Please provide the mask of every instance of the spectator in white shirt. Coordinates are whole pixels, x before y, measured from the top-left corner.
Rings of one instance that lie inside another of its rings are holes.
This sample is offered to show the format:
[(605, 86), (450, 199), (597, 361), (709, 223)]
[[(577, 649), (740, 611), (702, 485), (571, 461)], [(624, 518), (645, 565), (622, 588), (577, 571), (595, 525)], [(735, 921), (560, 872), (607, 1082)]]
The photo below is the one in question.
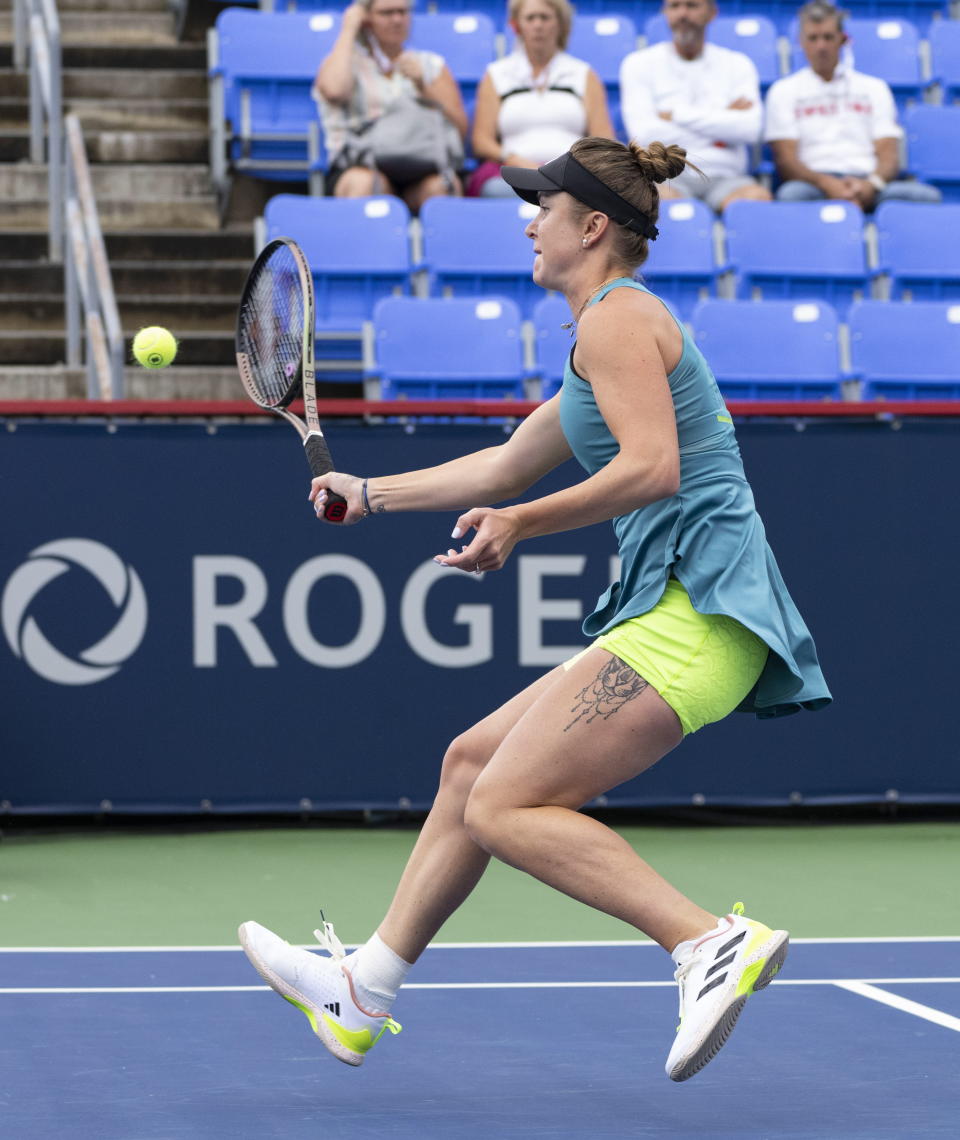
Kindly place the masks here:
[(867, 212), (889, 198), (936, 203), (942, 197), (936, 188), (920, 181), (900, 179), (899, 141), (904, 133), (898, 124), (895, 103), (889, 86), (881, 79), (859, 73), (840, 58), (847, 37), (843, 27), (844, 14), (827, 0), (811, 0), (799, 12), (800, 43), (810, 65), (774, 83), (767, 94), (765, 139), (770, 143), (781, 184), (775, 196), (780, 200), (842, 199), (854, 202)]
[(572, 28), (573, 11), (568, 0), (510, 0), (508, 11), (510, 25), (517, 37), (513, 52), (489, 65), (478, 87), (472, 141), (474, 154), (481, 164), (471, 177), (467, 193), (487, 197), (515, 197), (514, 189), (498, 176), (501, 164), (536, 168), (566, 152), (575, 141), (587, 135), (615, 139), (604, 87), (594, 70), (585, 62), (564, 51)]
[(747, 55), (706, 42), (706, 28), (718, 11), (713, 0), (664, 0), (663, 12), (673, 39), (629, 54), (620, 66), (621, 110), (628, 137), (645, 146), (655, 140), (684, 147), (690, 160), (703, 174), (685, 171), (680, 177), (660, 187), (661, 198), (697, 197), (719, 212), (734, 199), (771, 200), (770, 192), (748, 173), (749, 147), (760, 141), (762, 110), (757, 69)]

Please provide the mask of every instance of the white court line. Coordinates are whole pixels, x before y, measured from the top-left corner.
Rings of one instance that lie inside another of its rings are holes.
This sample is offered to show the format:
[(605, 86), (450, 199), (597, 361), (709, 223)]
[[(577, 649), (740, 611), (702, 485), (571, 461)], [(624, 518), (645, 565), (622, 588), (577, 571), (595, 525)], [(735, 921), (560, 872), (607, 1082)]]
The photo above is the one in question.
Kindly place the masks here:
[[(408, 983), (403, 986), (404, 990), (495, 990), (557, 989), (674, 988), (676, 982), (671, 979), (646, 981), (633, 980), (617, 981), (612, 980), (572, 981)], [(270, 987), (261, 985), (230, 985), (226, 986), (141, 986), (117, 987), (0, 987), (0, 995), (132, 994), (137, 993), (203, 993), (266, 992)], [(876, 984), (960, 983), (960, 977), (879, 978), (850, 981), (831, 979), (789, 979), (779, 978), (771, 984), (778, 986), (837, 986), (859, 992), (855, 987), (864, 987), (865, 991)], [(917, 1005), (899, 997), (889, 1003), (903, 1002), (907, 1005)], [(874, 991), (863, 996), (871, 996), (884, 991)], [(956, 1022), (956, 1027), (960, 1029), (960, 1019), (950, 1019)], [(919, 1005), (918, 1009), (929, 1009)]]
[[(495, 949), (608, 948), (657, 947), (656, 943), (649, 940), (578, 940), (569, 941), (434, 942), (430, 944), (430, 949)], [(241, 950), (238, 944), (221, 945), (135, 946), (0, 947), (0, 953), (146, 953), (175, 952), (220, 952)], [(952, 936), (878, 936), (823, 938), (791, 938), (791, 945), (812, 945), (944, 943), (960, 942), (960, 935)], [(295, 944), (305, 949), (317, 949), (317, 943)], [(346, 949), (355, 949), (359, 944), (344, 944)]]
[[(960, 1019), (929, 1006), (911, 1000), (878, 988), (866, 981), (839, 981), (835, 984), (840, 988), (921, 1018), (960, 1033)], [(892, 978), (887, 984), (894, 984)]]

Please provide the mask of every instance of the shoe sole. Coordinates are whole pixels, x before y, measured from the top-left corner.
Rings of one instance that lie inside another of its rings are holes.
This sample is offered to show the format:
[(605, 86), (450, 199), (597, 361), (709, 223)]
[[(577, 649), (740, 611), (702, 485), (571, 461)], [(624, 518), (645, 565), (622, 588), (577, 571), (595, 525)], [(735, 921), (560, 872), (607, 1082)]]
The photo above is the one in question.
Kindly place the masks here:
[(729, 1038), (750, 995), (767, 987), (781, 969), (788, 953), (789, 935), (785, 932), (778, 932), (781, 936), (768, 943), (766, 956), (747, 967), (741, 977), (741, 983), (750, 970), (759, 965), (760, 969), (756, 978), (749, 984), (745, 993), (735, 994), (702, 1044), (693, 1054), (676, 1065), (669, 1075), (671, 1080), (680, 1083), (695, 1075), (714, 1059)]
[(250, 942), (242, 925), (238, 932), (240, 942), (247, 957), (263, 980), (280, 996), (300, 1010), (308, 1019), (315, 1034), (332, 1055), (342, 1062), (353, 1067), (362, 1065), (364, 1057), (345, 1048), (342, 1044), (330, 1031), (324, 1022), (324, 1012), (311, 1003), (305, 996), (275, 973), (260, 956)]

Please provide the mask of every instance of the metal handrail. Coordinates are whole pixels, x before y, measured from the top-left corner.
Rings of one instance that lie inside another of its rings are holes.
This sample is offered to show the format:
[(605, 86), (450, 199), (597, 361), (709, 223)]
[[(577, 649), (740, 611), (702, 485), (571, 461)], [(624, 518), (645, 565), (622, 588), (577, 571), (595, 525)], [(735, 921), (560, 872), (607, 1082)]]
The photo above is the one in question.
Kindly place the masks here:
[(25, 70), (29, 58), (30, 148), (30, 162), (40, 165), (46, 160), (48, 170), (49, 256), (52, 262), (61, 262), (63, 253), (62, 168), (62, 65), (60, 24), (55, 0), (14, 0), (14, 65), (19, 70)]
[(65, 206), (67, 233), (65, 264), (65, 293), (67, 324), (67, 364), (77, 368), (83, 364), (81, 318), (86, 332), (86, 361), (88, 398), (107, 400), (124, 398), (124, 340), (105, 246), (99, 221), (81, 125), (75, 113), (65, 118), (66, 199)]

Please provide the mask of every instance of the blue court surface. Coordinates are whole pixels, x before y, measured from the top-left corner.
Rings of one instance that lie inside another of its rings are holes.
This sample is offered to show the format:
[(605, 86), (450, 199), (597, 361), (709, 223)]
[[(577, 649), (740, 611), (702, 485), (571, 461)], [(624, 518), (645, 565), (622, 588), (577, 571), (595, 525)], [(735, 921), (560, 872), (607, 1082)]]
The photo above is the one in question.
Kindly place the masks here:
[(782, 978), (751, 999), (728, 1045), (714, 1062), (684, 1085), (671, 1083), (662, 1070), (676, 1022), (677, 998), (668, 956), (649, 943), (433, 946), (421, 960), (394, 1011), (404, 1033), (383, 1038), (360, 1070), (336, 1063), (313, 1036), (304, 1017), (265, 988), (238, 948), (3, 950), (0, 961), (0, 1135), (11, 1140), (114, 1140), (248, 1138), (339, 1140), (361, 1137), (431, 1140), (562, 1137), (814, 1137), (907, 1138), (960, 1136), (960, 938), (794, 941)]

